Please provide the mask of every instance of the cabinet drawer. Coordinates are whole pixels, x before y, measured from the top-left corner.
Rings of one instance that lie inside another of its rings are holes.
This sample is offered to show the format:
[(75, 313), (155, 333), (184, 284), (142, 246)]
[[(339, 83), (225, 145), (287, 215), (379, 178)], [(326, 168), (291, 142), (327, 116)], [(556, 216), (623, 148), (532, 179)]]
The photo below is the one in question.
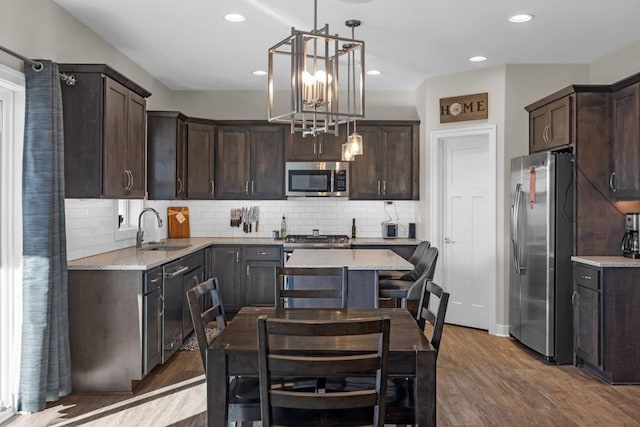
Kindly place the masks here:
[(182, 265), (189, 267), (188, 271), (190, 272), (200, 267), (204, 266), (204, 251), (201, 250), (195, 253), (188, 255), (184, 257), (180, 260)]
[(282, 247), (279, 245), (274, 245), (272, 246), (247, 246), (245, 249), (245, 255), (247, 260), (270, 260), (277, 261), (281, 259), (282, 255)]
[(587, 267), (582, 265), (576, 264), (574, 267), (574, 279), (575, 283), (586, 287), (592, 289), (596, 290), (600, 290), (600, 282), (599, 278), (600, 274), (600, 270), (593, 268)]
[(162, 267), (158, 267), (145, 273), (144, 278), (144, 287), (143, 292), (146, 294), (151, 292), (157, 288), (162, 288), (163, 280), (162, 282), (163, 276), (163, 271)]

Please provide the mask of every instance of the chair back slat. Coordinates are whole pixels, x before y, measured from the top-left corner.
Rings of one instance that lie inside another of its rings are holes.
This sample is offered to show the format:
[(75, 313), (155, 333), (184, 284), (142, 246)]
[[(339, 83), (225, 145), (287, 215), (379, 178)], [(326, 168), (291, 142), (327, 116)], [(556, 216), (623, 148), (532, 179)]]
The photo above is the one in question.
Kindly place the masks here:
[[(262, 316), (258, 319), (259, 369), (263, 426), (282, 425), (350, 425), (335, 412), (341, 410), (348, 411), (350, 421), (355, 411), (359, 416), (356, 420), (378, 427), (384, 426), (386, 397), (390, 320), (388, 316), (340, 320), (303, 320), (270, 318)], [(291, 388), (287, 384), (294, 384), (296, 379), (306, 379), (313, 377), (320, 379), (333, 378), (343, 378), (348, 376), (369, 377), (374, 381), (363, 381), (360, 389), (339, 391)], [(334, 344), (325, 350), (279, 351), (276, 343), (308, 336), (335, 337)], [(376, 346), (367, 352), (349, 350), (349, 340), (344, 337), (362, 335), (374, 337)], [(282, 419), (283, 413), (280, 408), (298, 411), (295, 419)], [(278, 414), (278, 419), (274, 419), (274, 414)]]
[[(449, 293), (444, 291), (443, 288), (431, 281), (428, 281), (424, 288), (418, 309), (417, 320), (419, 327), (424, 330), (427, 322), (431, 324), (433, 328), (432, 336), (430, 340), (432, 345), (438, 353), (444, 326), (445, 317), (449, 298)], [(439, 300), (437, 309), (434, 311), (431, 306), (432, 300), (432, 296), (436, 296)]]
[[(348, 271), (347, 267), (324, 268), (305, 268), (275, 267), (275, 281), (276, 285), (275, 306), (279, 308), (284, 308), (288, 304), (296, 306), (295, 300), (315, 301), (324, 306), (320, 307), (314, 304), (314, 308), (346, 308), (348, 296)], [(304, 288), (295, 284), (295, 277), (312, 278), (317, 278), (313, 283), (313, 289)]]
[[(206, 329), (210, 322), (216, 321), (218, 330), (222, 332), (226, 326), (225, 314), (219, 294), (218, 289), (218, 279), (214, 277), (203, 282), (195, 286), (187, 291), (187, 298), (191, 317), (197, 339), (203, 365), (206, 372), (206, 350), (209, 344), (206, 335)], [(212, 306), (203, 311), (204, 298), (208, 294), (211, 298)]]

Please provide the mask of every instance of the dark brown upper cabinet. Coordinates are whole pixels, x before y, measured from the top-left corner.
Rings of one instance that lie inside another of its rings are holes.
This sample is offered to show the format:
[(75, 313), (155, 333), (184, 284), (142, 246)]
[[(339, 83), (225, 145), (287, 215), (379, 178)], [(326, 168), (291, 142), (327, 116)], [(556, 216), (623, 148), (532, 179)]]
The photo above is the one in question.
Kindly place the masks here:
[(148, 165), (147, 172), (148, 199), (160, 200), (181, 200), (187, 198), (187, 117), (176, 111), (148, 111), (147, 116), (147, 161)]
[(613, 92), (612, 97), (612, 146), (613, 168), (610, 178), (610, 187), (613, 193), (613, 197), (618, 200), (640, 200), (640, 82)]
[(144, 198), (146, 185), (145, 150), (146, 112), (146, 98), (150, 93), (105, 64), (59, 64), (60, 71), (72, 75), (77, 79), (74, 86), (62, 85), (63, 114), (65, 146), (65, 197), (72, 198)]
[(287, 161), (341, 161), (342, 149), (342, 143), (347, 141), (346, 125), (341, 125), (337, 136), (334, 134), (321, 134), (315, 137), (309, 136), (303, 137), (301, 133), (287, 133)]
[(566, 96), (529, 112), (529, 126), (530, 134), (529, 138), (530, 146), (530, 153), (555, 149), (559, 147), (568, 146), (573, 143), (572, 136), (572, 97)]
[(203, 120), (189, 119), (187, 125), (187, 199), (214, 199), (214, 195), (216, 187), (215, 178), (215, 132), (216, 128), (213, 124)]
[(216, 152), (216, 199), (284, 199), (284, 171), (285, 143), (284, 126), (274, 125), (258, 125), (235, 124), (231, 125), (219, 125), (217, 129)]
[(363, 138), (363, 155), (356, 156), (350, 167), (350, 200), (419, 200), (419, 124), (414, 122), (379, 122), (371, 123), (367, 122), (359, 125), (357, 129)]

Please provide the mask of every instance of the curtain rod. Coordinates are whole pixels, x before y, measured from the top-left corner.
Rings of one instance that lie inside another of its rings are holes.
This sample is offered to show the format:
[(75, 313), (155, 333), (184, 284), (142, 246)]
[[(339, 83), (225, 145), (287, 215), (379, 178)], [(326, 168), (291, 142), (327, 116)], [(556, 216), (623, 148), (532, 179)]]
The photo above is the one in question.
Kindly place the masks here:
[(43, 69), (43, 64), (39, 62), (30, 59), (1, 45), (0, 46), (0, 50), (1, 50), (13, 56), (18, 58), (32, 66), (35, 71), (39, 71)]
[[(42, 63), (31, 59), (24, 56), (1, 45), (0, 46), (0, 50), (13, 56), (20, 59), (31, 66), (37, 72), (41, 71), (44, 67)], [(59, 73), (59, 78), (69, 86), (74, 86), (76, 82), (75, 76), (64, 73)]]

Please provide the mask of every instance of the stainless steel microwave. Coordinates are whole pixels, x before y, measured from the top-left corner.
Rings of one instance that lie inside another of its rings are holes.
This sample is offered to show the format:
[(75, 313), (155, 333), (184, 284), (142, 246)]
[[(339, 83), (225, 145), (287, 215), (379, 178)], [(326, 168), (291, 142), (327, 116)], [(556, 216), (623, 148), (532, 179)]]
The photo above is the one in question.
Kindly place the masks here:
[(349, 162), (286, 162), (286, 196), (293, 197), (348, 197), (349, 192), (348, 175)]

